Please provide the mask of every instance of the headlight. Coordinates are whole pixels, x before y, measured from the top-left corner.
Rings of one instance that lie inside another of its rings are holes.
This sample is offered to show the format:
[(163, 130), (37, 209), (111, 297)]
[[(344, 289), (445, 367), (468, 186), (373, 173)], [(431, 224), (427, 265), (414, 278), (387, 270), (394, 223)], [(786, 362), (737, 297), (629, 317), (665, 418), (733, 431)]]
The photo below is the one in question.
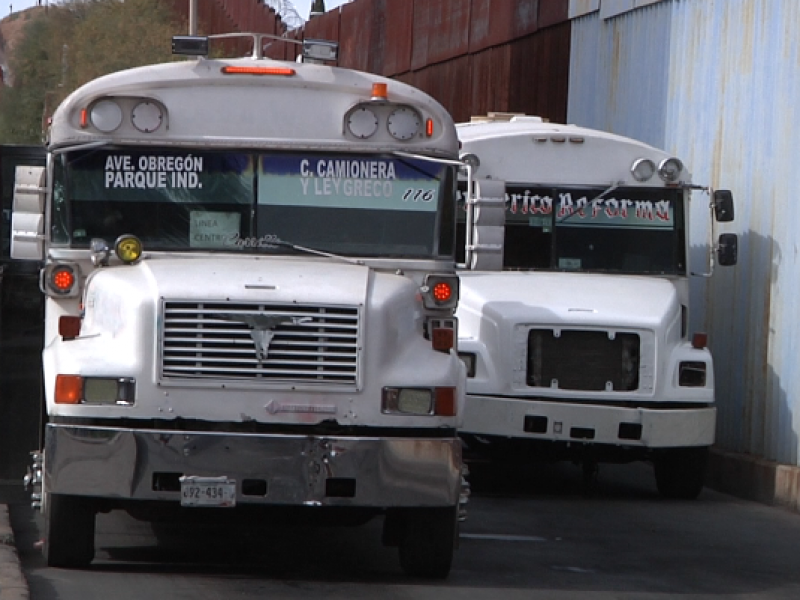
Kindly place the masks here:
[(133, 406), (135, 398), (135, 380), (131, 378), (84, 377), (76, 375), (58, 375), (56, 379), (55, 400), (56, 404), (97, 404), (121, 406)]
[(387, 413), (397, 413), (423, 415), (429, 415), (433, 413), (433, 390), (426, 388), (383, 388), (382, 412)]
[(382, 413), (387, 414), (420, 415), (457, 416), (457, 396), (455, 387), (439, 387), (435, 388), (382, 388)]
[(705, 387), (706, 383), (706, 372), (707, 366), (705, 362), (693, 361), (688, 361), (679, 363), (679, 386), (686, 387)]

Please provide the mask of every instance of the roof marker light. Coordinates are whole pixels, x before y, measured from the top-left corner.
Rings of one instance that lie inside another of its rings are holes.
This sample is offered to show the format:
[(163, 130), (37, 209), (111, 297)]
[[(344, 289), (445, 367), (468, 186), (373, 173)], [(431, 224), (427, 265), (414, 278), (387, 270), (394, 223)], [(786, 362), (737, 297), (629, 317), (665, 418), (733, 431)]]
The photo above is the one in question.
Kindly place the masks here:
[(372, 101), (384, 101), (388, 99), (388, 87), (386, 83), (373, 83), (372, 88)]
[(232, 66), (225, 66), (220, 69), (222, 74), (266, 75), (287, 76), (294, 76), (296, 73), (295, 69), (286, 67), (254, 67)]
[(707, 333), (703, 332), (695, 332), (692, 337), (692, 347), (696, 349), (703, 349), (707, 347), (708, 343), (708, 337)]

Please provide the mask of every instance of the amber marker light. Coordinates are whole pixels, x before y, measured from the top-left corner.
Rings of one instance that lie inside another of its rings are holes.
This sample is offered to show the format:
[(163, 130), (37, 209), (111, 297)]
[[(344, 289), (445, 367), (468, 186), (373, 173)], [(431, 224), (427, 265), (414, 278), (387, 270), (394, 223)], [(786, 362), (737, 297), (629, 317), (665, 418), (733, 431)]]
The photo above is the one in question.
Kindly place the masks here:
[(707, 347), (708, 341), (708, 337), (707, 333), (703, 332), (697, 332), (693, 334), (692, 341), (692, 347), (696, 349), (703, 349)]
[(426, 121), (426, 133), (427, 137), (432, 137), (434, 133), (434, 128), (433, 119), (429, 118)]
[(58, 375), (56, 379), (55, 392), (55, 403), (60, 404), (78, 404), (81, 402), (83, 393), (83, 381), (82, 377), (75, 375)]
[(84, 109), (81, 110), (80, 115), (80, 127), (84, 129), (88, 127), (89, 122), (88, 121), (88, 110), (84, 108)]
[(74, 339), (80, 335), (82, 318), (78, 316), (71, 316), (65, 315), (59, 317), (58, 328), (59, 334), (65, 339)]
[(433, 349), (439, 351), (446, 352), (455, 347), (455, 331), (450, 328), (443, 328), (433, 328), (431, 335)]
[(221, 73), (226, 74), (264, 75), (289, 76), (294, 76), (296, 73), (295, 69), (284, 67), (251, 67), (229, 66), (221, 67)]
[(452, 417), (457, 415), (456, 390), (452, 387), (440, 387), (435, 389), (435, 407), (434, 414), (441, 416), (447, 416)]
[(115, 243), (115, 252), (120, 260), (127, 264), (130, 264), (138, 260), (142, 254), (143, 248), (141, 240), (135, 236), (130, 234), (126, 234), (119, 237)]
[(372, 100), (388, 100), (388, 87), (386, 83), (373, 83), (372, 88)]

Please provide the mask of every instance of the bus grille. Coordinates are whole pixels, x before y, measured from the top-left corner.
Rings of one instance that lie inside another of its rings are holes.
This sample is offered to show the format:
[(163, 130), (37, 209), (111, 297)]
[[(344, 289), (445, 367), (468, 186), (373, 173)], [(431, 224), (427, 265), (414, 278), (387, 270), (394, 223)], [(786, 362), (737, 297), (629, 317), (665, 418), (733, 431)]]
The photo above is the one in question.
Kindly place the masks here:
[(214, 302), (208, 303), (165, 301), (163, 305), (163, 332), (161, 340), (161, 379), (208, 379), (325, 383), (356, 385), (358, 378), (359, 310), (352, 307), (310, 306)]
[(607, 332), (597, 331), (560, 331), (532, 329), (528, 335), (527, 386), (586, 391), (633, 391), (639, 389), (640, 337), (633, 333), (616, 333), (611, 340)]

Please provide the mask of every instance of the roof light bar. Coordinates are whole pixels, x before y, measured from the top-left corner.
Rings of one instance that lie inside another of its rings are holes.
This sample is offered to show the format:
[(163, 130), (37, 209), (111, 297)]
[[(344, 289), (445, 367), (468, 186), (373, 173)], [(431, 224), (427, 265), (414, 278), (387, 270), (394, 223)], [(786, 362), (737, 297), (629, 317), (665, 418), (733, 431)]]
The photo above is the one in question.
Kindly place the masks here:
[(296, 73), (295, 69), (284, 67), (261, 67), (225, 66), (221, 68), (221, 73), (230, 75), (233, 74), (258, 75), (294, 76)]

